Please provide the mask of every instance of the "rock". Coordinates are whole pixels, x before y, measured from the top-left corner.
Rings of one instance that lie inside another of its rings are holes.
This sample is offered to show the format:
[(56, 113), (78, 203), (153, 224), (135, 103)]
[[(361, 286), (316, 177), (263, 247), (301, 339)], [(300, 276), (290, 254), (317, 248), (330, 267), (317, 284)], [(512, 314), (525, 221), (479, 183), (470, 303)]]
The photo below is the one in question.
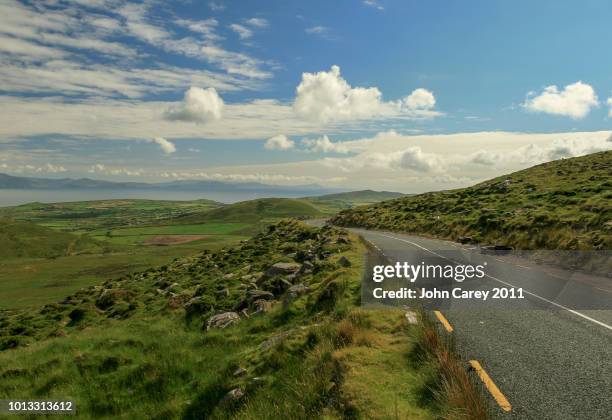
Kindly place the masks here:
[(344, 237), (338, 237), (336, 241), (336, 244), (348, 244), (349, 242), (350, 241), (346, 238)]
[(245, 375), (247, 372), (247, 370), (241, 367), (239, 367), (235, 372), (234, 370), (233, 376), (235, 377), (239, 377)]
[(274, 294), (268, 291), (262, 290), (249, 290), (247, 293), (250, 297), (254, 299), (258, 299), (269, 300), (274, 299)]
[(264, 351), (268, 350), (284, 341), (293, 331), (289, 330), (273, 336), (269, 338), (260, 345), (259, 348), (260, 350)]
[(349, 267), (351, 266), (351, 262), (344, 256), (343, 256), (338, 260), (338, 264), (343, 267)]
[(270, 311), (276, 301), (258, 300), (256, 300), (253, 304), (255, 308), (255, 310), (254, 314), (261, 313), (265, 313)]
[(238, 401), (239, 400), (243, 398), (245, 394), (244, 393), (240, 388), (235, 388), (231, 390), (223, 397), (222, 401), (221, 399), (221, 404), (227, 404)]
[(234, 277), (234, 273), (228, 273), (223, 276), (223, 279), (228, 280), (233, 278)]
[(418, 318), (416, 312), (409, 310), (405, 313), (406, 320), (407, 320), (409, 324), (414, 325), (416, 325), (418, 322)]
[(222, 329), (227, 327), (240, 321), (240, 316), (235, 312), (227, 312), (215, 315), (210, 318), (207, 323), (207, 330), (214, 328), (218, 328)]
[(288, 292), (289, 296), (294, 297), (294, 298), (307, 292), (311, 289), (303, 284), (292, 285), (288, 290)]
[(276, 263), (267, 269), (265, 273), (265, 277), (273, 277), (277, 275), (287, 275), (298, 272), (301, 268), (301, 264), (297, 263)]
[(468, 244), (473, 242), (473, 238), (469, 236), (461, 236), (457, 239), (459, 243), (464, 244)]
[(299, 276), (308, 274), (312, 272), (314, 268), (314, 265), (309, 261), (305, 261), (302, 265), (300, 269), (297, 274), (299, 275)]

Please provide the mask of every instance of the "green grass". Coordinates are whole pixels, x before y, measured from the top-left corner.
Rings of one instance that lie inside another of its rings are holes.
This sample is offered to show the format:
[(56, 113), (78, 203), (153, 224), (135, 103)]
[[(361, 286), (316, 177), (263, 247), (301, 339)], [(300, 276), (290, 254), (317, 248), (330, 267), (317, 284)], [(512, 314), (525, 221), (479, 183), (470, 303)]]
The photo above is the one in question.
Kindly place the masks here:
[(181, 201), (146, 200), (134, 199), (118, 199), (116, 200), (105, 200), (46, 204), (40, 203), (32, 203), (19, 206), (0, 208), (0, 216), (21, 220), (27, 220), (58, 229), (70, 231), (86, 231), (109, 227), (142, 225), (162, 223), (166, 220), (219, 207), (223, 204), (208, 200)]
[(394, 192), (382, 191), (363, 190), (361, 191), (356, 191), (318, 196), (314, 197), (308, 197), (304, 198), (327, 216), (334, 215), (340, 211), (345, 209), (349, 209), (358, 206), (371, 204), (404, 196), (404, 194)]
[(58, 231), (26, 221), (17, 221), (9, 219), (0, 219), (0, 258), (5, 259), (19, 257), (42, 257), (51, 258), (82, 253), (97, 253), (103, 251), (104, 245), (85, 236), (72, 234)]
[(174, 221), (185, 223), (233, 222), (246, 223), (256, 223), (265, 220), (276, 220), (288, 217), (316, 217), (322, 215), (321, 211), (307, 201), (299, 199), (277, 198), (267, 198), (241, 202), (229, 205), (216, 209), (178, 218)]
[[(439, 403), (420, 399), (420, 390), (426, 388), (426, 376), (407, 359), (415, 344), (413, 327), (406, 325), (401, 312), (368, 312), (355, 308), (359, 304), (364, 248), (358, 239), (334, 228), (315, 229), (293, 221), (284, 221), (234, 247), (178, 259), (166, 265), (105, 282), (102, 286), (83, 288), (64, 301), (35, 310), (0, 312), (0, 357), (0, 398), (73, 398), (82, 418), (209, 418), (213, 419), (312, 418), (400, 418), (433, 419), (440, 411)], [(202, 329), (210, 315), (232, 309), (248, 295), (252, 278), (275, 262), (311, 259), (315, 267), (295, 280), (276, 275), (258, 282), (259, 288), (275, 294), (268, 312), (254, 314), (254, 302), (245, 303), (250, 315), (228, 329), (207, 331)], [(288, 297), (284, 280), (306, 284), (310, 291), (293, 299)], [(238, 387), (246, 394), (236, 402), (224, 402), (225, 394)], [(348, 268), (337, 262), (342, 255), (352, 263)], [(245, 370), (243, 375), (233, 375), (238, 368)], [(311, 251), (323, 258), (308, 256)]]
[(410, 196), (340, 212), (331, 222), (343, 226), (357, 226), (378, 229), (399, 231), (457, 240), (464, 236), (474, 243), (507, 245), (519, 249), (612, 250), (612, 150), (576, 158), (554, 161), (490, 180), (468, 188)]

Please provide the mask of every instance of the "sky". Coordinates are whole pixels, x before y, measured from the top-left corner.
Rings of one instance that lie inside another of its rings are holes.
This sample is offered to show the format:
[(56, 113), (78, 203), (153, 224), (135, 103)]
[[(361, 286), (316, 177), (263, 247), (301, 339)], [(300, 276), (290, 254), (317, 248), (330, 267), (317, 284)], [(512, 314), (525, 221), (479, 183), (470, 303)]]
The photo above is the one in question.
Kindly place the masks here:
[(113, 180), (150, 181), (194, 179), (291, 185), (313, 184), (342, 189), (383, 189), (410, 193), (461, 187), (543, 162), (612, 149), (612, 59), (611, 2), (606, 0), (568, 1), (483, 1), (335, 0), (202, 1), (47, 0), (39, 1), (0, 0), (0, 172), (24, 176), (53, 177), (84, 177)]

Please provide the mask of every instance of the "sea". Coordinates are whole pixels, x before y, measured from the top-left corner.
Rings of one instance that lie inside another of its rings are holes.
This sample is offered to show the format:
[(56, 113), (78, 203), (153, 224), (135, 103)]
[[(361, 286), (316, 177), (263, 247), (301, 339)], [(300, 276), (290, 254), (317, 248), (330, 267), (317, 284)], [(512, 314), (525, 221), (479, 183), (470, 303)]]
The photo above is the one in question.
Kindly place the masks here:
[[(0, 207), (13, 206), (34, 202), (49, 203), (81, 201), (116, 199), (142, 199), (163, 200), (184, 201), (202, 199), (207, 199), (229, 204), (237, 202), (259, 198), (271, 197), (272, 195), (263, 195), (255, 192), (209, 192), (173, 191), (135, 190), (35, 190), (13, 189), (0, 189)], [(279, 195), (272, 196), (279, 197)]]

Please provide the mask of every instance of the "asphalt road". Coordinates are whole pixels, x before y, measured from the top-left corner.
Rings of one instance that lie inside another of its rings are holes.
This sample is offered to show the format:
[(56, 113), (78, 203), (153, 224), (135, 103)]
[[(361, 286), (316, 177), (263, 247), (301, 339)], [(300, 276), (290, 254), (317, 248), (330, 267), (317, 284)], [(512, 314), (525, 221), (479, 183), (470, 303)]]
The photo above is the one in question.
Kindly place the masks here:
[(523, 287), (526, 299), (499, 301), (481, 305), (459, 300), (440, 302), (440, 310), (452, 326), (459, 352), (464, 360), (478, 360), (513, 407), (510, 412), (503, 412), (491, 397), (491, 403), (497, 416), (502, 418), (539, 419), (612, 419), (612, 292), (609, 279), (593, 278), (559, 270), (551, 271), (521, 259), (499, 256), (484, 255), (476, 249), (450, 242), (392, 233), (352, 229), (374, 245), (391, 262), (424, 263), (429, 264), (441, 262), (487, 262), (487, 275), (482, 280), (461, 282), (461, 287), (476, 290), (491, 290), (496, 287)]

